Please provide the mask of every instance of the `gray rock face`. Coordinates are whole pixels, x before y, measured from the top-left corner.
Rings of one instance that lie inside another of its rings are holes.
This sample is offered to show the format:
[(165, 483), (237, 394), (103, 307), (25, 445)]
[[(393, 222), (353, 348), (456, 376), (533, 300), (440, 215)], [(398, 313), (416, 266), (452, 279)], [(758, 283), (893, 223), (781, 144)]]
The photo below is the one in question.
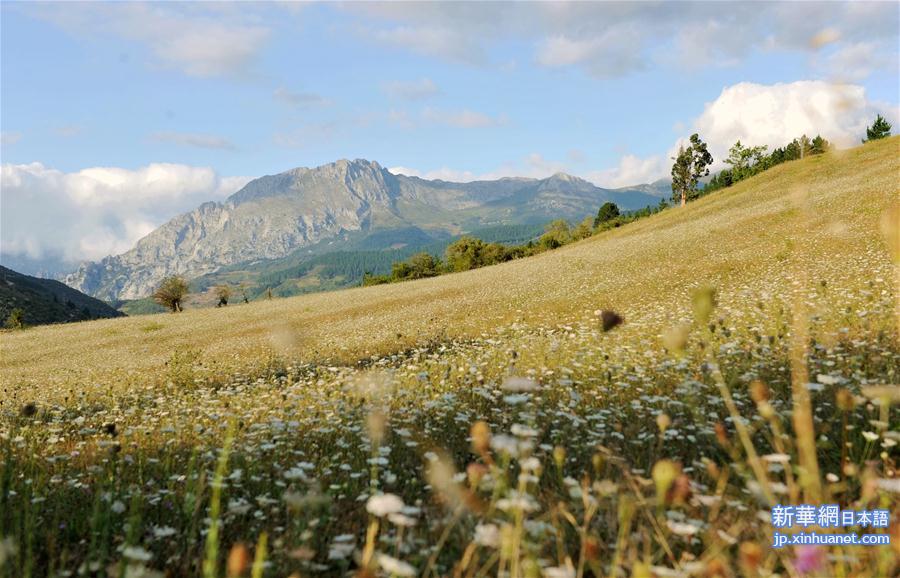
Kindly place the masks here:
[[(424, 228), (452, 230), (460, 223), (510, 223), (539, 222), (559, 218), (581, 219), (611, 197), (609, 192), (578, 178), (560, 174), (543, 180), (514, 178), (468, 183), (453, 183), (394, 175), (375, 162), (360, 160), (342, 160), (313, 169), (299, 168), (253, 180), (222, 203), (209, 202), (188, 213), (177, 216), (137, 242), (136, 247), (120, 255), (107, 257), (98, 262), (85, 262), (65, 280), (67, 284), (90, 295), (108, 300), (141, 298), (152, 293), (165, 276), (176, 274), (191, 278), (214, 271), (223, 266), (252, 260), (280, 258), (299, 248), (325, 240), (342, 232), (416, 225)], [(654, 198), (635, 192), (631, 209), (656, 203)]]

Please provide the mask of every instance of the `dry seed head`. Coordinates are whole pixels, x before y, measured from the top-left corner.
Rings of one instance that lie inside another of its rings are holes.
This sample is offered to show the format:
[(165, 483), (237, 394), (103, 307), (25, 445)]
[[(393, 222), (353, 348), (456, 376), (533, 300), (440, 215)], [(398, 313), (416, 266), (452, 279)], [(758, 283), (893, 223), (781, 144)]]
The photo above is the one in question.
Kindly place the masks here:
[(664, 500), (666, 494), (669, 489), (679, 474), (679, 468), (673, 461), (663, 459), (657, 462), (653, 466), (651, 474), (655, 485), (658, 498), (660, 501)]
[(387, 424), (387, 416), (382, 411), (375, 409), (370, 412), (367, 417), (367, 424), (370, 438), (373, 445), (379, 445), (383, 439)]
[(564, 466), (566, 457), (566, 451), (564, 447), (558, 445), (554, 447), (553, 454), (553, 458), (555, 463), (558, 468), (562, 468)]
[(237, 543), (232, 546), (228, 556), (226, 566), (227, 574), (229, 578), (236, 578), (242, 575), (246, 570), (250, 562), (250, 553), (247, 547), (242, 543)]
[(764, 401), (758, 405), (758, 410), (761, 416), (767, 419), (769, 419), (775, 415), (775, 411), (772, 405), (768, 401)]
[(680, 324), (667, 329), (662, 336), (662, 341), (665, 348), (670, 351), (679, 354), (683, 352), (687, 344), (689, 336), (690, 329), (687, 324)]
[(489, 425), (483, 421), (476, 421), (471, 428), (470, 434), (472, 441), (472, 448), (475, 453), (480, 455), (486, 453), (490, 447), (491, 439), (491, 433)]
[(855, 402), (853, 394), (846, 389), (841, 388), (836, 393), (836, 403), (839, 409), (846, 411), (852, 411), (855, 406)]
[(707, 324), (716, 306), (716, 289), (710, 286), (704, 286), (695, 290), (692, 295), (692, 305), (696, 321), (702, 326)]
[(745, 568), (748, 574), (754, 575), (762, 560), (763, 554), (762, 548), (754, 542), (742, 542), (739, 548), (739, 557), (741, 565)]
[(729, 574), (726, 564), (719, 558), (713, 558), (706, 563), (705, 574), (706, 578), (727, 578)]
[(770, 393), (766, 384), (759, 380), (754, 380), (750, 386), (750, 391), (751, 397), (758, 405), (770, 398)]
[(728, 446), (729, 444), (726, 428), (721, 422), (717, 422), (714, 426), (716, 436), (717, 440), (720, 444), (724, 446)]
[(668, 428), (671, 424), (671, 419), (668, 415), (664, 413), (659, 413), (656, 418), (656, 423), (660, 432), (660, 433), (664, 433)]
[(467, 478), (471, 488), (477, 488), (483, 478), (488, 472), (487, 466), (472, 461), (466, 468)]
[(690, 498), (692, 494), (689, 477), (682, 472), (676, 479), (666, 496), (666, 503), (670, 504), (681, 505), (685, 504)]
[(593, 454), (592, 459), (592, 464), (596, 473), (599, 473), (603, 468), (605, 464), (605, 458), (602, 454), (598, 452)]
[(632, 578), (653, 578), (654, 576), (651, 570), (650, 564), (643, 562), (635, 562), (632, 569)]

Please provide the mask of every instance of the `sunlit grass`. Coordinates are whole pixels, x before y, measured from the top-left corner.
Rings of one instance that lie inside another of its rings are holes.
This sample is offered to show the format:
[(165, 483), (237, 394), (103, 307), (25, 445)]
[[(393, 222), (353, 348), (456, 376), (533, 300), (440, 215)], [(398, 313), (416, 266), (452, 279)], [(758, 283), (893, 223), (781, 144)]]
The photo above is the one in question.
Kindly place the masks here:
[[(323, 574), (466, 576), (889, 576), (897, 572), (900, 519), (896, 459), (900, 425), (897, 267), (886, 241), (894, 219), (885, 216), (900, 194), (900, 138), (837, 154), (784, 165), (701, 200), (535, 258), (436, 279), (176, 314), (40, 328), (1, 335), (0, 457), (0, 576), (87, 575), (232, 575), (275, 576)], [(803, 501), (892, 510), (891, 547), (773, 550), (769, 506)], [(615, 310), (625, 323), (603, 332), (601, 310)]]

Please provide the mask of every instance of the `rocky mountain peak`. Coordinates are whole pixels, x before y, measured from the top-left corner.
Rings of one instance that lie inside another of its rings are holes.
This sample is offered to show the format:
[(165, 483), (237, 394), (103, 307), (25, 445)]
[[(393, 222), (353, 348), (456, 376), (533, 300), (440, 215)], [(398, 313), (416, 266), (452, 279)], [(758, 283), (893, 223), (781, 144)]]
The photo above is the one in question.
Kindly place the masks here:
[[(466, 183), (435, 181), (393, 174), (374, 161), (363, 159), (343, 159), (314, 168), (300, 167), (254, 179), (223, 202), (210, 202), (176, 217), (141, 239), (131, 251), (92, 263), (85, 263), (65, 281), (83, 292), (106, 299), (138, 298), (150, 294), (166, 276), (177, 274), (191, 279), (217, 270), (224, 266), (263, 259), (279, 259), (295, 251), (349, 232), (367, 232), (399, 227), (414, 227), (445, 234), (465, 226), (528, 223), (563, 218), (579, 220), (610, 198), (612, 193), (579, 178), (561, 172), (542, 180), (514, 178)], [(616, 198), (626, 208), (648, 205), (642, 193), (619, 194)]]

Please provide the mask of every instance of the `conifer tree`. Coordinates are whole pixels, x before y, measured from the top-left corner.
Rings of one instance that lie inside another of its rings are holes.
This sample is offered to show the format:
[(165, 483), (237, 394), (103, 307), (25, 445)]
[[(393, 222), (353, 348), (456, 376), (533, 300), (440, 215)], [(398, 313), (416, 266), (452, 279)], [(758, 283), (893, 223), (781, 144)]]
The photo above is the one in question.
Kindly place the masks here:
[(871, 127), (866, 127), (867, 138), (862, 141), (864, 143), (869, 141), (882, 139), (891, 135), (892, 125), (879, 114), (878, 114)]

